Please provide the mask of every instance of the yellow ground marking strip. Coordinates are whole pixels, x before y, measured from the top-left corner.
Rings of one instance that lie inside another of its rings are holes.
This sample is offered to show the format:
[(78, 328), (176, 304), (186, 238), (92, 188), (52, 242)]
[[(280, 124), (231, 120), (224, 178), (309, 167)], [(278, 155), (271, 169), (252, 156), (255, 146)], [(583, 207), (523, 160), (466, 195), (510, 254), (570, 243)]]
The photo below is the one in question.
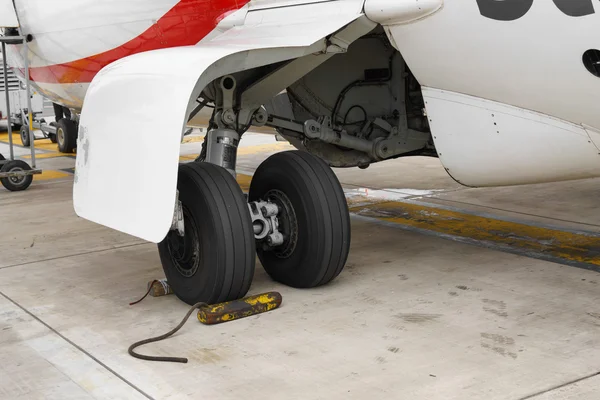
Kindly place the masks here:
[(45, 150), (52, 151), (56, 152), (58, 148), (57, 144), (53, 143), (48, 139), (42, 139), (40, 140), (36, 140), (35, 143), (35, 149)]
[[(8, 132), (4, 132), (6, 133), (0, 133), (0, 142), (4, 142), (8, 143)], [(18, 131), (14, 131), (13, 129), (12, 135), (14, 140), (16, 139), (20, 145), (20, 135)]]
[(355, 214), (393, 223), (449, 235), (500, 244), (526, 252), (534, 252), (579, 263), (584, 263), (600, 266), (600, 237), (596, 236), (552, 229), (484, 217), (471, 214), (415, 204), (395, 201), (385, 201), (358, 205), (350, 205), (350, 212)]
[[(38, 149), (56, 151), (58, 147), (57, 144), (51, 142), (50, 139), (37, 139), (35, 142), (35, 148)], [(17, 145), (22, 146), (22, 143), (20, 135), (18, 132), (13, 132), (12, 135), (13, 140), (13, 144)], [(5, 144), (9, 144), (8, 133), (2, 133), (0, 136), (0, 142)]]
[(36, 181), (41, 180), (45, 180), (58, 179), (68, 177), (72, 177), (73, 175), (62, 171), (52, 170), (44, 170), (43, 169), (42, 174), (36, 175), (34, 175), (34, 180)]
[(248, 192), (250, 187), (250, 181), (251, 183), (252, 176), (243, 174), (237, 174), (237, 181), (241, 188), (243, 192)]
[[(75, 156), (75, 154), (69, 154), (54, 152), (52, 153), (44, 153), (36, 154), (35, 158), (38, 159), (44, 159), (53, 158)], [(25, 156), (21, 156), (21, 158), (29, 159), (32, 157), (29, 155), (23, 155)]]
[(204, 139), (204, 135), (200, 136), (188, 136), (183, 139), (182, 143), (191, 143), (202, 142)]

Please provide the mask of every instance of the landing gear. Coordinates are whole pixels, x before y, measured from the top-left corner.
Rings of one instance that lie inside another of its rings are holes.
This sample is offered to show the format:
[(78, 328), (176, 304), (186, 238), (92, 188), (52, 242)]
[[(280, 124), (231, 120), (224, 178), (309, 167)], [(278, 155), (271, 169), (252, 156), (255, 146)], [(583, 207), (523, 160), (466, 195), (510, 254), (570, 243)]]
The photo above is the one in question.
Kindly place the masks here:
[[(56, 133), (50, 133), (49, 132), (48, 137), (51, 141), (51, 143), (57, 143), (57, 137)], [(49, 126), (56, 128), (57, 126), (56, 121), (55, 123), (54, 121), (49, 123)]]
[(320, 159), (308, 153), (299, 151), (290, 151), (276, 154), (270, 157), (259, 166), (251, 183), (249, 198), (250, 202), (264, 201), (277, 206), (277, 230), (283, 235), (283, 240), (280, 244), (268, 239), (258, 243), (257, 248), (258, 256), (268, 274), (275, 280), (290, 286), (300, 288), (308, 288), (322, 285), (331, 281), (342, 271), (348, 256), (351, 236), (349, 214), (343, 190), (333, 171)]
[(56, 127), (56, 140), (58, 144), (59, 151), (63, 153), (71, 153), (75, 150), (77, 145), (78, 127), (76, 122), (66, 118), (62, 118), (57, 122)]
[(237, 299), (244, 296), (249, 289), (254, 272), (255, 262), (255, 243), (250, 216), (245, 198), (239, 186), (231, 174), (223, 168), (214, 164), (194, 162), (180, 165), (178, 180), (179, 199), (183, 218), (183, 237), (177, 228), (172, 230), (158, 246), (160, 256), (166, 277), (174, 292), (180, 299), (189, 304), (204, 302), (211, 304)]
[(254, 104), (251, 108), (235, 107), (237, 87), (235, 77), (225, 76), (217, 82), (218, 95), (201, 154), (194, 162), (180, 165), (178, 177), (178, 194), (170, 232), (158, 246), (160, 257), (166, 277), (174, 292), (180, 299), (190, 304), (198, 302), (215, 303), (237, 299), (245, 295), (250, 286), (254, 271), (256, 252), (267, 272), (273, 279), (293, 287), (308, 288), (326, 284), (340, 274), (348, 257), (350, 242), (350, 223), (347, 205), (342, 188), (334, 173), (324, 161), (308, 153), (299, 151), (282, 152), (271, 156), (259, 166), (252, 181), (247, 200), (235, 180), (237, 148), (241, 135), (254, 123), (266, 123), (266, 113)]

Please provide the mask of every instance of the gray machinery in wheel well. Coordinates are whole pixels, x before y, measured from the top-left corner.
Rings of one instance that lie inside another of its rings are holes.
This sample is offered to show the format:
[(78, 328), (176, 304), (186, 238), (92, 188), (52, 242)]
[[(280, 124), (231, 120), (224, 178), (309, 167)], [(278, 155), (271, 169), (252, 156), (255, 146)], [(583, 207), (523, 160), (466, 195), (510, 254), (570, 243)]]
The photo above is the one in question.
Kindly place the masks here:
[[(268, 116), (265, 124), (275, 127), (279, 133), (298, 149), (307, 151), (320, 157), (333, 167), (366, 167), (373, 163), (393, 158), (414, 155), (437, 156), (429, 128), (420, 86), (399, 52), (392, 46), (381, 27), (377, 27), (371, 32), (352, 43), (346, 52), (336, 54), (289, 86), (286, 91), (264, 104)], [(264, 76), (277, 69), (281, 63), (235, 74), (238, 84), (251, 80), (256, 76)], [(309, 135), (304, 132), (311, 123), (319, 128), (319, 134)], [(203, 95), (210, 99), (215, 99), (210, 84)], [(293, 121), (296, 126), (304, 129), (296, 129), (287, 124), (278, 124), (277, 120)]]

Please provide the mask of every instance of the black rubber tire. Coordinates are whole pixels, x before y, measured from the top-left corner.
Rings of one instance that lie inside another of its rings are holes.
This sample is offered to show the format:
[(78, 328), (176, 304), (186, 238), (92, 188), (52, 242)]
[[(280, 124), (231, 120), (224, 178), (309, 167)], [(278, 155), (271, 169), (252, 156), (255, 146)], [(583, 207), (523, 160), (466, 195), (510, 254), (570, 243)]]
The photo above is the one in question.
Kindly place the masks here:
[[(19, 178), (0, 178), (0, 183), (7, 189), (11, 191), (19, 191), (26, 190), (31, 184), (33, 180), (33, 175), (29, 175)], [(31, 170), (31, 167), (25, 162), (21, 160), (14, 160), (8, 162), (4, 164), (0, 170), (0, 172), (10, 172), (16, 170)]]
[(22, 144), (25, 147), (29, 147), (31, 143), (28, 126), (26, 125), (22, 125), (20, 129), (20, 136)]
[[(192, 236), (196, 231), (199, 251), (196, 261), (185, 263), (177, 261), (175, 254), (178, 233), (172, 230), (163, 241), (158, 244), (158, 248), (165, 275), (175, 294), (183, 301), (189, 304), (204, 302), (211, 304), (234, 300), (245, 296), (250, 287), (255, 267), (255, 242), (251, 218), (244, 195), (233, 176), (223, 168), (214, 164), (194, 162), (180, 165), (178, 177), (179, 198), (184, 208), (185, 237), (190, 250), (189, 243), (194, 242)], [(191, 268), (184, 269), (190, 276), (184, 275), (177, 267), (186, 265)], [(198, 266), (192, 274), (193, 266)]]
[(58, 148), (60, 152), (65, 153), (73, 153), (77, 146), (78, 128), (77, 124), (73, 121), (69, 119), (64, 118), (60, 120), (56, 123), (57, 131), (57, 138)]
[[(259, 244), (257, 252), (260, 260), (266, 271), (274, 280), (296, 288), (307, 288), (319, 286), (328, 283), (340, 274), (347, 260), (351, 239), (351, 231), (349, 213), (343, 190), (337, 178), (329, 166), (322, 160), (306, 152), (298, 151), (289, 151), (275, 154), (264, 161), (259, 167), (253, 177), (250, 188), (249, 201), (262, 200), (270, 190), (279, 190), (287, 196), (294, 210), (297, 223), (297, 239), (295, 249), (285, 258), (273, 250), (264, 250)], [(290, 237), (289, 233), (283, 232), (284, 237)]]
[[(57, 143), (57, 138), (56, 134), (49, 133), (48, 136), (52, 143)], [(53, 121), (49, 123), (49, 126), (55, 127), (56, 129), (57, 123)]]

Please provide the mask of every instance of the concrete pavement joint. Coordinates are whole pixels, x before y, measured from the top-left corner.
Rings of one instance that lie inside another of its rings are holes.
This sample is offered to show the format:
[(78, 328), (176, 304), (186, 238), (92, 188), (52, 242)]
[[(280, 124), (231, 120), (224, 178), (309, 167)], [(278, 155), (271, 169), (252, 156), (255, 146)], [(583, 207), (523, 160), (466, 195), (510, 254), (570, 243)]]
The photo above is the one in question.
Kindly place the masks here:
[(577, 379), (569, 381), (564, 383), (535, 393), (518, 399), (516, 400), (526, 400), (531, 399), (556, 390), (575, 384), (580, 382), (600, 375), (600, 371), (593, 373)]
[(153, 400), (155, 399), (126, 379), (90, 353), (66, 337), (20, 304), (2, 292), (0, 290), (0, 295), (34, 319), (55, 334), (75, 348), (87, 356), (99, 365), (116, 377), (148, 399)]
[(91, 254), (95, 253), (99, 253), (112, 250), (117, 250), (132, 247), (149, 244), (151, 244), (147, 242), (141, 242), (137, 243), (119, 246), (115, 246), (103, 249), (93, 250), (86, 252), (70, 254), (51, 258), (49, 258), (22, 263), (9, 265), (0, 267), (0, 270), (17, 267), (44, 262), (57, 260), (67, 258), (78, 256)]

